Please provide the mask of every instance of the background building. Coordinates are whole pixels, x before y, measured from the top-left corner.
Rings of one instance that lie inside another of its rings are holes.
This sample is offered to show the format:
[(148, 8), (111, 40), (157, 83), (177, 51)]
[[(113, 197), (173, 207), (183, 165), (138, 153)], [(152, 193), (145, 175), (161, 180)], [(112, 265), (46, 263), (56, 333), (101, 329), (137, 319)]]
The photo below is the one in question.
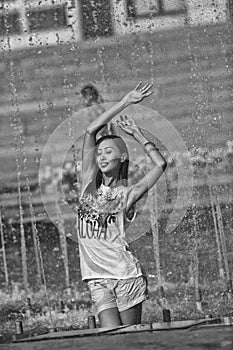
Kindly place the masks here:
[[(54, 263), (51, 251), (57, 244), (57, 233), (49, 220), (42, 202), (41, 192), (47, 192), (51, 206), (55, 207), (55, 188), (63, 184), (67, 188), (70, 180), (75, 178), (74, 166), (81, 169), (75, 146), (66, 155), (67, 140), (75, 140), (75, 127), (69, 122), (72, 116), (86, 106), (79, 91), (88, 83), (94, 84), (106, 103), (117, 101), (140, 81), (154, 83), (155, 93), (146, 102), (146, 106), (162, 114), (175, 128), (187, 146), (194, 166), (195, 190), (191, 201), (198, 207), (202, 276), (206, 273), (206, 266), (213, 268), (208, 276), (213, 279), (212, 270), (216, 269), (216, 248), (213, 243), (214, 227), (211, 211), (210, 182), (222, 205), (228, 247), (232, 247), (232, 237), (230, 229), (232, 225), (232, 135), (233, 119), (232, 70), (233, 66), (232, 29), (232, 2), (219, 0), (53, 0), (0, 0), (0, 72), (1, 76), (0, 97), (0, 194), (2, 216), (7, 239), (7, 248), (13, 279), (18, 279), (20, 259), (17, 243), (25, 228), (27, 244), (33, 262), (32, 238), (33, 228), (37, 225), (50, 281), (56, 285), (58, 276), (63, 284), (64, 276), (60, 273), (62, 264)], [(165, 272), (178, 279), (183, 273), (183, 266), (189, 266), (189, 256), (184, 253), (192, 241), (187, 234), (193, 232), (193, 217), (189, 216), (173, 241), (163, 233), (164, 240), (161, 249)], [(53, 132), (67, 121), (68, 125), (64, 139), (58, 139), (48, 156), (46, 165), (43, 170), (44, 185), (40, 187), (38, 177), (42, 154)], [(166, 175), (169, 197), (166, 204), (169, 212), (176, 198), (177, 190), (177, 175), (176, 166), (180, 160), (173, 159), (167, 154), (170, 161)], [(75, 262), (77, 252), (70, 243), (70, 254)], [(174, 251), (173, 261), (168, 255), (167, 242), (169, 242), (169, 252)], [(232, 267), (232, 252), (229, 248), (229, 263)], [(59, 165), (65, 153), (64, 168)], [(148, 256), (153, 256), (153, 252), (148, 249)], [(33, 280), (34, 275), (32, 270), (29, 279)], [(139, 254), (144, 252), (139, 246)], [(206, 168), (212, 177), (207, 175)]]
[(99, 37), (104, 37), (146, 31), (151, 32), (172, 27), (183, 26), (188, 22), (192, 25), (225, 22), (227, 13), (230, 9), (230, 2), (218, 0), (130, 0), (55, 0), (43, 0), (39, 1), (35, 0), (5, 0), (1, 1), (0, 14), (0, 34), (2, 47), (7, 50), (9, 45), (12, 49), (17, 49), (26, 47), (46, 45), (55, 45), (59, 42), (69, 42), (89, 39)]

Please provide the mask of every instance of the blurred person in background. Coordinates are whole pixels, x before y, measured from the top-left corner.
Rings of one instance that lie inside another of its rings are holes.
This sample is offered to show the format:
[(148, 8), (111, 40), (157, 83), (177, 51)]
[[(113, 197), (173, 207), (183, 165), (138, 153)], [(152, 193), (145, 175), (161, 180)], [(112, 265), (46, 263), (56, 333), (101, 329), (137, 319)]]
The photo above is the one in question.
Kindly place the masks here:
[[(91, 108), (88, 116), (89, 118), (89, 123), (90, 123), (97, 117), (105, 111), (105, 109), (103, 106), (104, 101), (97, 88), (93, 85), (89, 83), (89, 84), (85, 85), (81, 90), (81, 94), (84, 100), (84, 106), (87, 107), (94, 107), (92, 108)], [(108, 123), (107, 126), (102, 129), (100, 134), (98, 135), (102, 136), (106, 134), (112, 134), (113, 132), (113, 128), (111, 123)]]
[(98, 105), (104, 102), (103, 98), (100, 95), (96, 87), (91, 84), (86, 84), (81, 90), (81, 94), (84, 99), (85, 103), (86, 108), (87, 107), (95, 105)]

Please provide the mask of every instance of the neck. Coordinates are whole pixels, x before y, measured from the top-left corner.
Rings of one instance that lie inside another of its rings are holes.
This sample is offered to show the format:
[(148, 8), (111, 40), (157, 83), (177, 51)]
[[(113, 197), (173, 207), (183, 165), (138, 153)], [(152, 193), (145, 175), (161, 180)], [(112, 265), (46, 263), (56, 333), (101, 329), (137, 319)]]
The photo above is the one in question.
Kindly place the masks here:
[(116, 185), (117, 181), (117, 178), (116, 178), (112, 176), (108, 176), (104, 174), (103, 175), (103, 184), (106, 186)]

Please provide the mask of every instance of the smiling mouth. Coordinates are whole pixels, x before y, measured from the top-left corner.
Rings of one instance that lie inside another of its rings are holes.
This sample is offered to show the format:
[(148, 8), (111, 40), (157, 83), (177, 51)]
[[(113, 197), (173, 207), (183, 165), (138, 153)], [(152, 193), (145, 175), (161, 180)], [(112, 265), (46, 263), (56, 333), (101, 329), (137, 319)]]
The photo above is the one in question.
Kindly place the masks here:
[(107, 162), (104, 162), (100, 163), (101, 167), (105, 167), (109, 164)]

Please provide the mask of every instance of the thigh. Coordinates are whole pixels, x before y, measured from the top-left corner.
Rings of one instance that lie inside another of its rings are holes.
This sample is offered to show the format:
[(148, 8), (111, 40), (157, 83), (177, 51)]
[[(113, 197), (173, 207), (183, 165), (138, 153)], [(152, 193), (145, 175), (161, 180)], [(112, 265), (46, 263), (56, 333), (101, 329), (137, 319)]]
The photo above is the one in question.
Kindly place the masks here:
[(120, 312), (120, 318), (123, 325), (129, 324), (127, 325), (140, 324), (141, 322), (142, 304), (142, 302), (124, 311)]
[(137, 320), (135, 321), (140, 322), (141, 311), (141, 304), (144, 300), (148, 299), (147, 282), (146, 278), (144, 276), (140, 276), (136, 278), (132, 278), (124, 280), (120, 280), (115, 290), (116, 294), (116, 298), (118, 309), (121, 314), (126, 311), (130, 310), (125, 314), (132, 315), (132, 319)]
[(113, 309), (117, 308), (116, 297), (112, 290), (109, 287), (107, 280), (99, 279), (101, 280), (92, 280), (87, 283), (91, 296), (91, 300), (96, 313), (99, 315), (102, 312), (109, 309)]
[(115, 308), (111, 308), (104, 310), (98, 314), (99, 319), (101, 328), (102, 327), (110, 327), (108, 328), (116, 327), (122, 324), (121, 322), (121, 318), (117, 307), (113, 307)]

